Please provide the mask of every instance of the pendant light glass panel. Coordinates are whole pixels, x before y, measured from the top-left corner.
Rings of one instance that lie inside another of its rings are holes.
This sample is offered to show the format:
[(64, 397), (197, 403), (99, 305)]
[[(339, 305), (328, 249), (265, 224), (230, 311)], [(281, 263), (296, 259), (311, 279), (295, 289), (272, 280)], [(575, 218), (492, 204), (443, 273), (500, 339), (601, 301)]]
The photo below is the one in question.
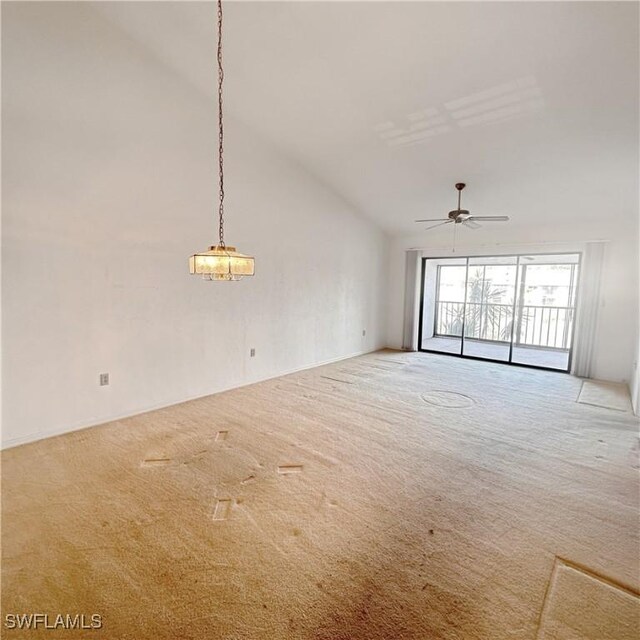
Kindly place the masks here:
[(254, 258), (237, 252), (234, 247), (224, 247), (216, 246), (210, 247), (209, 251), (193, 255), (189, 260), (190, 273), (200, 275), (205, 279), (210, 280), (239, 280), (245, 276), (253, 276), (255, 272), (255, 263)]

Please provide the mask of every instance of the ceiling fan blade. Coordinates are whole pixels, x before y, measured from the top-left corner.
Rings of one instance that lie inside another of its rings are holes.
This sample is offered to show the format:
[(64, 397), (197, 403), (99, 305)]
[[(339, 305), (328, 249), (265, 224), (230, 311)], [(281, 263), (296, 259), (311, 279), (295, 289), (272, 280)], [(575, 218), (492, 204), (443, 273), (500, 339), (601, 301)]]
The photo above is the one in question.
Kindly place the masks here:
[(471, 229), (477, 229), (481, 228), (481, 225), (476, 222), (475, 219), (466, 219), (468, 220), (464, 220), (461, 224)]
[(414, 221), (418, 223), (425, 222), (442, 222), (450, 220), (447, 218), (443, 219), (441, 218), (439, 219), (424, 219), (416, 220)]
[(424, 231), (432, 229), (449, 223), (453, 222), (453, 220), (448, 220), (440, 222), (438, 224), (434, 225), (432, 225), (422, 230)]
[(475, 220), (490, 221), (507, 221), (509, 220), (509, 216), (477, 216), (473, 215), (468, 218), (469, 219)]

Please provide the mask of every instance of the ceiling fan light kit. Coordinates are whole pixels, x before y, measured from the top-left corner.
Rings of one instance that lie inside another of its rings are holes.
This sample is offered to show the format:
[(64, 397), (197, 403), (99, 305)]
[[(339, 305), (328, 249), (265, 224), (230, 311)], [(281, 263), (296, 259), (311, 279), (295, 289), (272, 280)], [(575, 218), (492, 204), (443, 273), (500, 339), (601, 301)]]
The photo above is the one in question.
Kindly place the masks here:
[(222, 87), (224, 75), (222, 64), (222, 1), (218, 0), (217, 4), (218, 16), (218, 38), (217, 51), (218, 73), (218, 130), (219, 152), (219, 195), (218, 218), (218, 244), (209, 248), (209, 250), (192, 255), (189, 260), (189, 270), (192, 275), (201, 275), (204, 280), (227, 281), (237, 281), (246, 276), (253, 276), (255, 272), (255, 261), (253, 257), (242, 254), (236, 251), (235, 247), (225, 246), (224, 235), (224, 182), (223, 159), (223, 141), (224, 137), (222, 99)]

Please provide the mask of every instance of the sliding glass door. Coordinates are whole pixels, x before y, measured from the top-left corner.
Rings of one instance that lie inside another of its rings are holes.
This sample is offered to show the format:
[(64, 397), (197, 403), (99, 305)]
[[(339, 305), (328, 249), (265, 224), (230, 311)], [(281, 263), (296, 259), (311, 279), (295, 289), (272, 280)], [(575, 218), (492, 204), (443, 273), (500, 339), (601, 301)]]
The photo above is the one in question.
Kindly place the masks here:
[(451, 258), (431, 258), (423, 259), (419, 346), (420, 350), (565, 371), (570, 369), (580, 258), (579, 254), (536, 254), (528, 255)]
[(490, 257), (488, 258), (468, 258), (467, 290), (465, 310), (465, 329), (462, 355), (509, 362), (513, 322), (516, 278), (517, 274), (517, 257)]
[(445, 259), (429, 260), (423, 264), (423, 296), (420, 349), (459, 355), (462, 351), (462, 340), (464, 325), (464, 314), (467, 279), (467, 258), (446, 258)]
[(569, 370), (575, 317), (577, 282), (579, 266), (579, 255), (574, 254), (559, 255), (529, 255), (520, 257), (518, 296), (512, 360), (515, 363), (542, 366), (555, 369)]

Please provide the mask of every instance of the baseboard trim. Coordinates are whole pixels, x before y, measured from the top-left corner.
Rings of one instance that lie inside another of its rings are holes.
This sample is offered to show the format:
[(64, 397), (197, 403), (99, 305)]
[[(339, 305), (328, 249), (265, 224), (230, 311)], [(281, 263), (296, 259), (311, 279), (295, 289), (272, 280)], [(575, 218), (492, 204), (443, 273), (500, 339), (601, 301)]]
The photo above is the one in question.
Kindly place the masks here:
[(167, 408), (195, 400), (215, 395), (236, 389), (242, 388), (302, 371), (312, 369), (348, 359), (388, 349), (387, 347), (377, 347), (373, 349), (360, 351), (283, 371), (276, 374), (253, 379), (242, 384), (227, 387), (213, 391), (204, 395), (195, 396), (162, 404), (145, 407), (140, 409), (93, 422), (79, 424), (58, 429), (33, 433), (20, 437), (3, 440), (0, 449), (4, 451), (11, 448), (62, 435), (137, 416), (154, 411)]

